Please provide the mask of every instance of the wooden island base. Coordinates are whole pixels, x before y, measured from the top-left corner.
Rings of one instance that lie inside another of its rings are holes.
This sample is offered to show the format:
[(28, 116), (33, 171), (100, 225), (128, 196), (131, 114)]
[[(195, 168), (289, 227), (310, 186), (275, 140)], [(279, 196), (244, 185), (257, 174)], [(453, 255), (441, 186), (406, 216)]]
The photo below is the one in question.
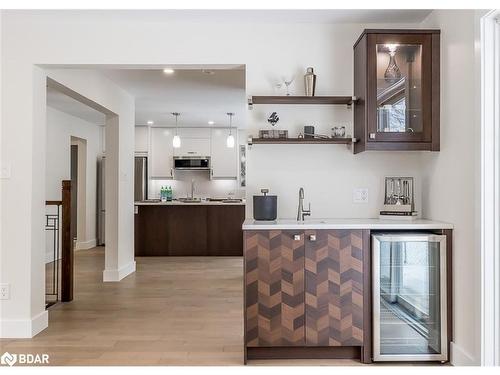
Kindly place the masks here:
[(245, 205), (222, 204), (218, 205), (199, 204), (195, 205), (173, 205), (161, 204), (137, 205), (135, 217), (135, 256), (243, 256), (243, 236), (242, 225), (245, 213)]

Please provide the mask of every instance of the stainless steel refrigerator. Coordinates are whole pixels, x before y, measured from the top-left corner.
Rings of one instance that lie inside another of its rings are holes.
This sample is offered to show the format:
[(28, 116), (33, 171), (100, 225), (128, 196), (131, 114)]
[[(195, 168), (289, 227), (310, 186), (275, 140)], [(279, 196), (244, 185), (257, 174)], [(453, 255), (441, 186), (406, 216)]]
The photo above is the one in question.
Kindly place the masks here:
[(148, 194), (148, 176), (147, 161), (147, 157), (135, 157), (134, 178), (134, 201), (143, 201), (147, 200)]

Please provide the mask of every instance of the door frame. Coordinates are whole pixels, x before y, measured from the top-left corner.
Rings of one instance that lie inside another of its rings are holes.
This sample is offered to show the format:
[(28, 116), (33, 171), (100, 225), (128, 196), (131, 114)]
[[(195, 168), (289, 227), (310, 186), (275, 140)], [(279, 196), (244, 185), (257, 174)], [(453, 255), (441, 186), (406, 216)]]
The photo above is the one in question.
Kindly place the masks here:
[(480, 19), (481, 45), (481, 148), (481, 366), (500, 366), (500, 227), (500, 63), (500, 10), (491, 10)]

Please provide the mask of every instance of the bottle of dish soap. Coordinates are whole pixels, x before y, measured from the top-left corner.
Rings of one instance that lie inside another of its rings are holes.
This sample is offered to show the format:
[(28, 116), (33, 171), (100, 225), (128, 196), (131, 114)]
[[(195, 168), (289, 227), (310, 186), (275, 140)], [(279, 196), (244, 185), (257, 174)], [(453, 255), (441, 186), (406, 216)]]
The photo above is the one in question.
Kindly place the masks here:
[(168, 201), (172, 201), (173, 197), (173, 192), (171, 186), (169, 186), (166, 190), (166, 200)]

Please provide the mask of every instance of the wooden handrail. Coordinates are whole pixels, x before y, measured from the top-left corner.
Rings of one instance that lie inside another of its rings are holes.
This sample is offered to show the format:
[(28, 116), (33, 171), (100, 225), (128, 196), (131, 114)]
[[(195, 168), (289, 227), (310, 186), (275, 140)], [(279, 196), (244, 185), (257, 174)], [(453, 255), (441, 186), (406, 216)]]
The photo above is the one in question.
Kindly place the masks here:
[(73, 300), (73, 277), (74, 253), (73, 249), (74, 243), (74, 234), (72, 233), (71, 216), (71, 180), (64, 180), (62, 183), (62, 216), (61, 239), (61, 302), (68, 302)]

